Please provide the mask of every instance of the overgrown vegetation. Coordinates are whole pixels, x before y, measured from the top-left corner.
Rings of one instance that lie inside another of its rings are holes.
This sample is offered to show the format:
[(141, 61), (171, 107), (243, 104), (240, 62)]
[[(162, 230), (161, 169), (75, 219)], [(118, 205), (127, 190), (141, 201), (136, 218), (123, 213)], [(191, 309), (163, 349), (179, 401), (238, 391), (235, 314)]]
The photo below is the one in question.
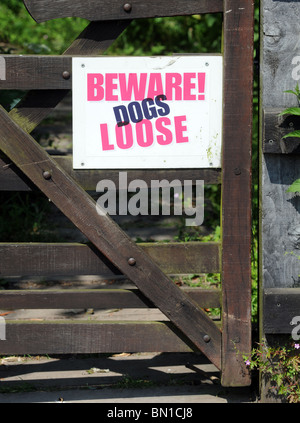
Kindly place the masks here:
[(34, 21), (28, 13), (21, 0), (2, 0), (0, 6), (0, 45), (5, 52), (10, 52), (24, 54), (61, 54), (64, 50), (80, 32), (86, 25), (86, 20), (75, 18), (60, 19), (38, 24)]
[[(297, 97), (295, 98), (297, 99), (298, 107), (289, 107), (279, 114), (282, 115), (300, 116), (300, 91), (298, 83), (297, 84), (294, 90), (288, 90), (284, 92), (292, 94)], [(293, 182), (293, 184), (288, 188), (287, 192), (291, 192), (296, 193), (300, 192), (300, 179), (298, 179)], [(289, 138), (293, 137), (296, 138), (300, 138), (300, 130), (295, 130), (285, 135), (283, 138)]]
[(258, 346), (252, 349), (251, 356), (243, 356), (246, 366), (252, 370), (259, 370), (264, 377), (271, 385), (268, 394), (282, 397), (285, 400), (290, 403), (300, 403), (300, 388), (299, 384), (300, 368), (300, 356), (298, 351), (300, 348), (300, 344), (292, 340), (286, 344), (275, 345), (270, 348), (264, 340), (256, 345)]

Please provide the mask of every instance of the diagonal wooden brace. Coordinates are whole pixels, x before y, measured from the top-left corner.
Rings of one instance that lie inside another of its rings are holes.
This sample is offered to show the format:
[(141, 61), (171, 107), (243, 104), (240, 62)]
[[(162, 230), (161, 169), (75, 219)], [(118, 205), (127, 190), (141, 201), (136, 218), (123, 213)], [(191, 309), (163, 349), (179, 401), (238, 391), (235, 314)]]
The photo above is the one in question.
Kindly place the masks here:
[(190, 341), (208, 357), (210, 361), (220, 369), (221, 351), (221, 332), (210, 318), (184, 293), (161, 270), (143, 250), (134, 243), (104, 211), (102, 216), (98, 214), (95, 201), (67, 174), (57, 164), (29, 134), (22, 129), (1, 106), (0, 111), (0, 148), (43, 193), (64, 213), (95, 246), (106, 257), (139, 288), (142, 293), (153, 302)]
[[(64, 98), (69, 92), (69, 90), (30, 90), (17, 106), (10, 111), (10, 116), (25, 130), (29, 133), (33, 131), (37, 125), (45, 119)], [(65, 56), (78, 55), (82, 56), (98, 55), (104, 52), (118, 37), (127, 27), (131, 21), (117, 21), (91, 22), (73, 42), (62, 55)]]

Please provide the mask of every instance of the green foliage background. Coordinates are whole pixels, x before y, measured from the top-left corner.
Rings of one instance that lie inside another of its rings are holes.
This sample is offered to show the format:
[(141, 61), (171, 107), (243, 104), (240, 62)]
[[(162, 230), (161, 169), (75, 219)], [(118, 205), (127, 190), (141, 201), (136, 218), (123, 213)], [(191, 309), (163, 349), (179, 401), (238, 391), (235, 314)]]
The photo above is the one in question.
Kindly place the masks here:
[[(185, 17), (163, 18), (135, 20), (130, 27), (108, 53), (122, 55), (169, 54), (181, 52), (215, 52), (220, 51), (221, 43), (221, 14), (201, 16), (197, 15)], [(21, 53), (61, 54), (63, 51), (88, 23), (84, 19), (74, 18), (59, 19), (39, 24), (35, 23), (26, 10), (21, 0), (2, 0), (0, 6), (0, 42), (7, 48), (14, 48)]]

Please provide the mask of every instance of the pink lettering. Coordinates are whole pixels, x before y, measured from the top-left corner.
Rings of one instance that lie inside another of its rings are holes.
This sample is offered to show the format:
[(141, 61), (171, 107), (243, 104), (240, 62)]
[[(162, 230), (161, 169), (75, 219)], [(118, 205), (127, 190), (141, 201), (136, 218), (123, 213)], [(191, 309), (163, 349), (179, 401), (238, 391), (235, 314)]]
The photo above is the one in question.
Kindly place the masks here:
[(150, 73), (149, 82), (148, 94), (147, 97), (153, 99), (157, 96), (160, 95), (164, 94), (161, 75), (160, 73)]
[(143, 73), (139, 74), (140, 77), (138, 81), (138, 74), (134, 73), (130, 73), (128, 76), (128, 81), (126, 81), (126, 74), (122, 73), (119, 74), (120, 92), (122, 101), (130, 101), (133, 99), (137, 101), (141, 101), (145, 98), (145, 94), (147, 78), (147, 74)]
[(165, 117), (157, 119), (155, 124), (157, 131), (161, 133), (163, 135), (157, 135), (157, 140), (158, 144), (163, 145), (167, 145), (171, 143), (173, 139), (171, 130), (163, 126), (164, 125), (171, 125), (171, 122), (169, 118), (166, 117), (164, 118)]
[(153, 132), (152, 125), (151, 121), (145, 119), (140, 122), (136, 124), (136, 130), (137, 142), (140, 147), (148, 147), (152, 145), (154, 140), (153, 136)]
[[(115, 130), (116, 136), (116, 140), (117, 144), (120, 149), (128, 149), (132, 147), (133, 143), (133, 136), (131, 124), (127, 124), (127, 125), (120, 126), (116, 125)], [(125, 131), (125, 140), (124, 137), (123, 128)]]
[(101, 101), (104, 97), (104, 87), (103, 89), (104, 78), (102, 74), (98, 73), (96, 74), (88, 74), (87, 77), (87, 87), (88, 101)]
[(196, 83), (192, 81), (192, 80), (196, 78), (196, 74), (194, 73), (184, 73), (184, 100), (196, 100), (196, 95), (191, 93), (192, 90), (195, 89), (196, 85)]
[(114, 150), (114, 146), (110, 144), (109, 145), (108, 129), (107, 124), (100, 124), (100, 130), (102, 143), (102, 147), (103, 151), (112, 150)]
[(116, 94), (114, 94), (114, 90), (118, 88), (118, 86), (115, 82), (114, 84), (114, 80), (116, 80), (118, 75), (116, 73), (110, 74), (110, 73), (105, 75), (106, 80), (105, 83), (106, 93), (105, 97), (106, 101), (117, 101), (118, 99), (118, 95)]
[[(167, 73), (166, 76), (165, 82), (166, 88), (165, 93), (167, 100), (179, 100), (179, 102), (182, 98), (182, 89), (181, 85), (182, 81), (182, 77), (181, 74), (177, 73)], [(174, 91), (175, 95), (173, 97), (173, 93)]]
[(183, 132), (187, 130), (187, 126), (183, 126), (183, 122), (186, 121), (186, 116), (178, 116), (174, 118), (175, 129), (176, 135), (176, 142), (179, 143), (187, 142), (189, 141), (188, 137), (184, 136), (183, 137)]

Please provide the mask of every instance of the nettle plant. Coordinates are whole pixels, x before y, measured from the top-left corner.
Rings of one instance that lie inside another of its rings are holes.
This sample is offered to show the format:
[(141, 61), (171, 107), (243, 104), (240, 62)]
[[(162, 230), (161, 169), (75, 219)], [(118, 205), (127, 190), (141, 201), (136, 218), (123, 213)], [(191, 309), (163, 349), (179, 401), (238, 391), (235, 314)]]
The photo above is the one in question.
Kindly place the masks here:
[(268, 346), (264, 340), (255, 348), (253, 348), (250, 356), (243, 355), (244, 362), (248, 369), (253, 370), (259, 370), (266, 380), (270, 382), (270, 393), (276, 395), (274, 396), (280, 395), (289, 403), (300, 403), (300, 343), (295, 343), (294, 341), (290, 341), (287, 345), (272, 346)]
[[(294, 90), (288, 90), (284, 92), (289, 93), (295, 95), (297, 99), (298, 105), (298, 107), (291, 107), (286, 109), (282, 112), (278, 116), (287, 115), (300, 116), (300, 91), (298, 83), (297, 84)], [(287, 192), (300, 192), (300, 179), (298, 179), (288, 188)], [(300, 130), (295, 130), (283, 136), (283, 139), (292, 137), (295, 138), (300, 138)]]

